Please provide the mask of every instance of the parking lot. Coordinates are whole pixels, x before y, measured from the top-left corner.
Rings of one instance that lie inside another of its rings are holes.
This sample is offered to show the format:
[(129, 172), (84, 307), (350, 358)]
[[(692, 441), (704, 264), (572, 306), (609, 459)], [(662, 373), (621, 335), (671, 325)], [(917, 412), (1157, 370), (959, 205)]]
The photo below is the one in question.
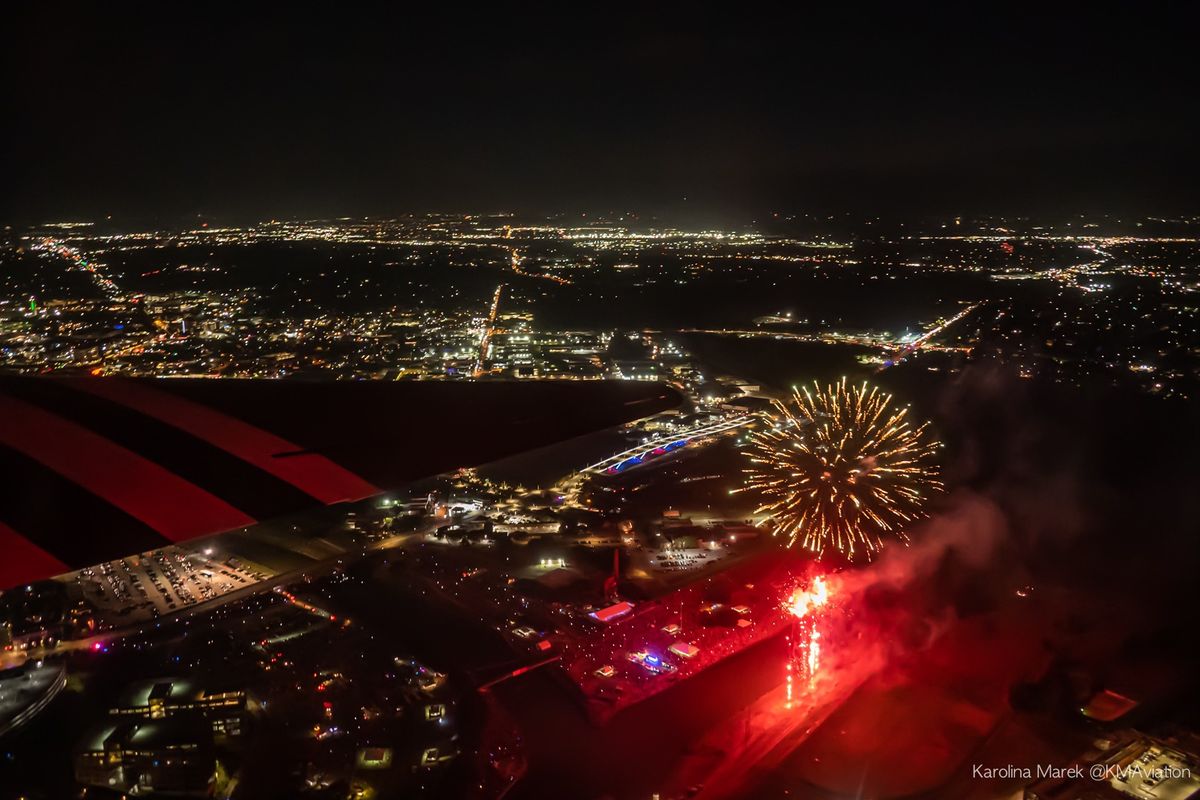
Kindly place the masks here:
[(264, 569), (233, 556), (222, 556), (211, 550), (193, 551), (172, 547), (108, 562), (79, 571), (72, 576), (86, 600), (96, 609), (102, 627), (118, 627), (163, 616), (216, 598), (226, 593), (249, 586), (270, 576)]

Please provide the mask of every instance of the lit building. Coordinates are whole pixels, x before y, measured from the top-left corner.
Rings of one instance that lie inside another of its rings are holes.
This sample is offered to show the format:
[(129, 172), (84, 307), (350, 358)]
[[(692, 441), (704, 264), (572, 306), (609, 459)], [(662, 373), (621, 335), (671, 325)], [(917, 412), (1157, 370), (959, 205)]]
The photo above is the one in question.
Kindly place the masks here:
[(128, 688), (117, 705), (109, 709), (110, 716), (119, 717), (134, 717), (152, 720), (180, 717), (196, 717), (209, 721), (213, 736), (236, 736), (240, 734), (248, 703), (245, 691), (238, 689), (211, 691), (188, 679), (163, 678), (139, 682)]
[(613, 364), (614, 376), (624, 380), (644, 380), (651, 381), (660, 380), (662, 376), (661, 366), (657, 362), (649, 360), (615, 360)]
[(75, 778), (79, 783), (134, 794), (158, 792), (200, 796), (208, 794), (217, 774), (217, 764), (211, 731), (204, 721), (196, 718), (178, 717), (153, 721), (131, 720), (103, 726), (85, 739), (75, 758)]

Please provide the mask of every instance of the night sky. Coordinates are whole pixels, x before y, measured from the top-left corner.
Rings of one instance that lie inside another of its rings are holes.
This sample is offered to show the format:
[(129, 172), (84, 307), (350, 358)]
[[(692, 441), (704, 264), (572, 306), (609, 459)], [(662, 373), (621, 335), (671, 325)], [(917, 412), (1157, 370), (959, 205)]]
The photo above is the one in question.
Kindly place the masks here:
[(1194, 19), (1156, 4), (1126, 3), (1118, 14), (1090, 4), (1053, 16), (1017, 13), (982, 19), (968, 2), (934, 11), (816, 13), (806, 4), (787, 14), (759, 10), (734, 20), (693, 3), (658, 12), (611, 5), (583, 14), (564, 3), (530, 12), (511, 7), (482, 14), (461, 3), (439, 16), (336, 5), (278, 4), (268, 9), (207, 3), (78, 7), (41, 2), (21, 12), (7, 11), (3, 77), (7, 150), (2, 216), (12, 223), (101, 216), (168, 220), (198, 213), (231, 220), (427, 211), (636, 212), (702, 220), (746, 221), (769, 211), (874, 214), (1139, 212), (1173, 214), (1200, 211), (1200, 114)]

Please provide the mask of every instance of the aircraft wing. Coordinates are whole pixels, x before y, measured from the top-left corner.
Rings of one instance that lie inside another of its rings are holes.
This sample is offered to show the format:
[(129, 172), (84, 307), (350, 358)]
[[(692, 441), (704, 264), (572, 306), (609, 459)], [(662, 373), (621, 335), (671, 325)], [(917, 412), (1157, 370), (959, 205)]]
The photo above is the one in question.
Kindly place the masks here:
[(4, 377), (0, 379), (0, 575), (0, 590), (172, 543), (245, 527), (308, 509), (366, 498), (424, 477), (468, 467), (645, 416), (678, 405), (680, 395), (658, 383), (559, 381), (407, 382), (163, 379), (100, 377)]

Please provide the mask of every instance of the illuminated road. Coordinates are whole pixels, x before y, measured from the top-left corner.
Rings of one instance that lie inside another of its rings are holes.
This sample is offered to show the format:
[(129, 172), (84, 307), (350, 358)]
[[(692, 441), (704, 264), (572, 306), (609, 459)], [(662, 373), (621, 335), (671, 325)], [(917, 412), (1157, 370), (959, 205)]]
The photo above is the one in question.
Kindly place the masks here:
[(102, 272), (103, 265), (90, 261), (77, 249), (61, 241), (47, 238), (32, 247), (36, 249), (56, 254), (69, 261), (79, 270), (89, 273), (96, 286), (109, 300), (120, 300), (124, 299), (123, 293), (117, 285)]
[(505, 286), (502, 282), (496, 288), (488, 317), (485, 323), (480, 343), (480, 351), (473, 374), (474, 378), (482, 375), (484, 370), (484, 364), (487, 358), (491, 338), (494, 332), (495, 324), (498, 314), (498, 310), (503, 290)]
[[(671, 331), (645, 330), (647, 334), (662, 333), (696, 334), (742, 338), (800, 342), (813, 344), (850, 345), (871, 348), (900, 348), (904, 346), (899, 340), (883, 335), (869, 335), (829, 331), (813, 333), (778, 331), (759, 329), (709, 329), (688, 328)], [(965, 312), (922, 336), (920, 345), (930, 349), (953, 351), (969, 351), (970, 347), (960, 346), (929, 346), (928, 338), (944, 330), (948, 325), (964, 316)]]
[(978, 308), (980, 304), (976, 303), (969, 306), (950, 318), (941, 322), (936, 326), (912, 342), (906, 345), (899, 350), (885, 357), (884, 364), (879, 368), (881, 370), (900, 362), (905, 358), (913, 354), (926, 345), (934, 338)]
[[(527, 271), (522, 268), (523, 259), (517, 247), (513, 246), (510, 249), (510, 267), (513, 273), (524, 277), (548, 280), (561, 285), (569, 285), (573, 282), (565, 278), (547, 273), (536, 273)], [(504, 231), (504, 239), (512, 239), (513, 229), (509, 226), (505, 226)]]
[(685, 328), (671, 331), (645, 330), (648, 334), (661, 333), (698, 334), (720, 336), (732, 336), (740, 338), (752, 338), (824, 344), (847, 344), (874, 348), (899, 343), (882, 336), (861, 335), (829, 331), (809, 333), (771, 330), (765, 329), (716, 329)]
[(0, 679), (0, 736), (7, 734), (34, 717), (50, 703), (64, 687), (66, 682), (66, 669), (58, 663), (33, 667), (26, 674)]

